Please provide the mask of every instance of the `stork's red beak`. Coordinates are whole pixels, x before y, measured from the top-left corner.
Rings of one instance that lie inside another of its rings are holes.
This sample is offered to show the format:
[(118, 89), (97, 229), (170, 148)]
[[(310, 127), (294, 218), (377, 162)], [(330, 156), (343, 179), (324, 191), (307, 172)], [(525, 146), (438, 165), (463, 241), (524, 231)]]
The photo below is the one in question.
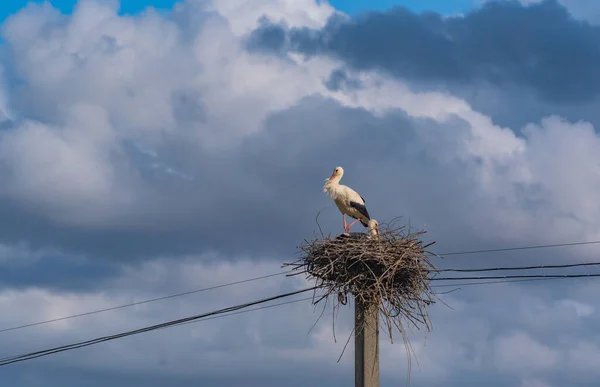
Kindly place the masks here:
[(330, 176), (329, 180), (331, 180), (335, 177), (335, 173), (334, 173)]

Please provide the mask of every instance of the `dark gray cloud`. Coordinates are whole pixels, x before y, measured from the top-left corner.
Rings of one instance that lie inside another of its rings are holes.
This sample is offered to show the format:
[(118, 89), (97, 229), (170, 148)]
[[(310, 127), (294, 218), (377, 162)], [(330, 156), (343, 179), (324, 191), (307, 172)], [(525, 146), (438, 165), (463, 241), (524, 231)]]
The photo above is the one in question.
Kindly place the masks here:
[(79, 257), (63, 257), (46, 253), (41, 259), (29, 263), (11, 262), (0, 265), (0, 289), (25, 289), (33, 286), (45, 288), (55, 291), (88, 291), (97, 289), (98, 283), (114, 276), (118, 273), (119, 266), (112, 263), (93, 260), (86, 260)]
[[(335, 166), (342, 165), (347, 170), (344, 181), (359, 191), (367, 200), (370, 212), (380, 221), (388, 221), (397, 216), (409, 217), (418, 225), (426, 224), (441, 238), (450, 212), (460, 211), (462, 204), (441, 208), (429, 204), (460, 195), (463, 183), (452, 176), (462, 171), (460, 162), (441, 167), (420, 141), (416, 131), (427, 126), (434, 130), (440, 126), (432, 121), (411, 119), (399, 110), (380, 118), (362, 109), (342, 107), (336, 102), (318, 97), (304, 100), (296, 106), (271, 116), (266, 122), (264, 132), (248, 138), (243, 144), (229, 151), (198, 153), (182, 169), (194, 168), (194, 181), (172, 179), (167, 186), (161, 177), (149, 175), (145, 178), (155, 194), (150, 197), (142, 196), (132, 214), (123, 214), (109, 227), (83, 227), (62, 225), (13, 202), (5, 201), (0, 206), (4, 219), (15, 219), (0, 225), (2, 240), (7, 243), (15, 243), (24, 238), (35, 248), (48, 246), (73, 253), (117, 259), (126, 262), (159, 256), (193, 254), (214, 249), (228, 255), (251, 253), (257, 256), (278, 256), (284, 259), (295, 254), (297, 244), (317, 230), (316, 215), (322, 210), (319, 220), (326, 232), (338, 232), (341, 228), (341, 214), (322, 190), (324, 180)], [(386, 182), (377, 182), (386, 164), (395, 170)], [(457, 130), (466, 130), (465, 124), (457, 120), (455, 124)], [(193, 149), (180, 148), (178, 153), (193, 154)]]
[(590, 121), (596, 128), (600, 123), (600, 115), (599, 104), (600, 100), (596, 97), (574, 104), (540, 99), (533, 90), (524, 86), (510, 86), (498, 87), (488, 84), (480, 84), (464, 86), (456, 85), (447, 87), (453, 94), (465, 99), (474, 109), (492, 117), (497, 124), (506, 127), (512, 128), (516, 133), (521, 134), (521, 128), (530, 123), (538, 121), (544, 117), (552, 115), (558, 115), (574, 122), (581, 120)]
[(350, 89), (356, 89), (361, 87), (361, 83), (359, 80), (353, 79), (348, 76), (348, 74), (342, 67), (331, 72), (330, 76), (325, 83), (326, 86), (329, 90), (336, 91), (343, 89), (349, 90)]
[(385, 12), (371, 12), (351, 20), (332, 19), (321, 31), (302, 28), (289, 29), (283, 26), (265, 23), (249, 36), (249, 47), (281, 52), (289, 50), (309, 55), (330, 55), (340, 58), (356, 69), (382, 69), (403, 78), (426, 80), (451, 84), (461, 84), (485, 81), (500, 87), (517, 85), (531, 87), (546, 100), (564, 103), (577, 103), (595, 98), (600, 91), (600, 81), (596, 75), (596, 70), (600, 64), (600, 28), (574, 19), (567, 9), (554, 0), (524, 6), (516, 1), (490, 2), (464, 16), (444, 18), (436, 13), (416, 14), (405, 8), (397, 7)]

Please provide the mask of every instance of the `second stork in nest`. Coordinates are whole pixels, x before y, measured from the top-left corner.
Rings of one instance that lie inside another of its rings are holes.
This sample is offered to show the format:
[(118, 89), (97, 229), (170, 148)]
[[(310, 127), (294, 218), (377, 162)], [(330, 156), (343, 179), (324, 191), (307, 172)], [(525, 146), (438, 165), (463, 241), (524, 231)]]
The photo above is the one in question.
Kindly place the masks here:
[[(371, 236), (378, 237), (379, 234), (378, 223), (375, 219), (371, 219), (366, 207), (364, 198), (354, 190), (347, 186), (339, 184), (344, 172), (343, 167), (339, 166), (334, 169), (331, 176), (327, 179), (323, 189), (324, 192), (328, 193), (330, 197), (335, 203), (342, 214), (343, 220), (344, 233), (349, 233), (351, 226), (360, 221), (363, 226), (368, 228)], [(346, 214), (356, 220), (348, 225), (346, 221)]]

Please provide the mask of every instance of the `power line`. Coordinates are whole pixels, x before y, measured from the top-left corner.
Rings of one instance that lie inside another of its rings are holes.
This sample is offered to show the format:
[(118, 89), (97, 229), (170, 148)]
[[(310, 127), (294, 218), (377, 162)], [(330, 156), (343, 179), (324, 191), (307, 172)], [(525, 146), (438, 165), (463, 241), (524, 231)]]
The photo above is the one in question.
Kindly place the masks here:
[[(106, 336), (86, 341), (62, 346), (26, 354), (8, 357), (0, 359), (0, 366), (7, 365), (57, 353), (89, 346), (103, 342), (160, 329), (183, 325), (241, 314), (259, 310), (263, 310), (313, 299), (313, 297), (308, 297), (266, 306), (249, 309), (245, 309), (251, 306), (263, 303), (317, 289), (317, 286), (310, 288), (279, 295), (261, 300), (226, 308), (203, 314), (171, 321), (114, 335)], [(476, 282), (457, 284), (451, 284), (435, 285), (431, 287), (482, 285), (486, 285), (495, 283), (516, 282), (581, 277), (574, 275), (565, 275), (561, 276), (552, 276), (540, 278), (529, 278), (513, 280), (507, 279), (500, 281)], [(507, 278), (511, 277), (465, 277), (464, 279)], [(583, 275), (589, 277), (600, 276), (600, 274), (596, 275)]]
[(251, 302), (206, 313), (154, 325), (147, 327), (129, 331), (123, 333), (100, 337), (95, 339), (85, 341), (25, 354), (0, 359), (0, 366), (4, 366), (12, 363), (25, 361), (44, 356), (88, 346), (129, 336), (169, 327), (206, 318), (212, 316), (222, 315), (252, 306), (268, 302), (317, 289), (319, 287), (315, 286), (310, 288), (305, 289), (282, 294), (256, 301)]
[(138, 305), (164, 300), (207, 291), (225, 287), (249, 282), (290, 273), (291, 271), (275, 273), (252, 278), (204, 288), (184, 292), (160, 297), (121, 305), (98, 310), (72, 315), (48, 320), (16, 326), (8, 328), (0, 329), (0, 333), (21, 329), (34, 326), (46, 324), (69, 319), (115, 310)]
[(492, 281), (488, 281), (461, 283), (457, 284), (455, 283), (450, 284), (432, 285), (431, 288), (449, 287), (472, 286), (484, 285), (505, 283), (522, 282), (543, 281), (548, 280), (552, 280), (563, 279), (566, 277), (554, 277), (550, 278), (534, 278), (516, 279), (512, 279)]
[(180, 323), (175, 326), (178, 326), (195, 323), (205, 321), (221, 318), (227, 317), (240, 314), (261, 310), (268, 309), (280, 306), (296, 303), (313, 299), (313, 297), (306, 297), (308, 298), (303, 298), (276, 304), (260, 307), (239, 311), (211, 317), (204, 318), (200, 320), (191, 321)]
[(433, 255), (441, 256), (462, 255), (481, 253), (502, 252), (508, 251), (525, 250), (547, 248), (563, 247), (572, 246), (590, 245), (595, 244), (600, 244), (600, 239), (595, 241), (579, 242), (570, 243), (554, 244), (540, 245), (526, 246), (505, 248), (489, 249), (479, 250), (465, 251), (442, 253), (437, 254), (432, 252)]
[(551, 275), (518, 275), (496, 276), (490, 276), (468, 277), (455, 277), (433, 278), (429, 279), (432, 281), (441, 281), (464, 280), (476, 280), (499, 279), (524, 278), (524, 279), (533, 278), (573, 278), (600, 277), (600, 273), (592, 273), (590, 274), (569, 274), (557, 275), (559, 274)]
[(543, 269), (548, 269), (565, 268), (576, 267), (595, 266), (600, 265), (600, 262), (590, 262), (586, 263), (569, 264), (557, 265), (547, 265), (527, 266), (505, 267), (488, 268), (470, 269), (455, 269), (451, 268), (435, 270), (438, 272), (474, 272), (497, 271), (509, 271), (520, 270)]
[[(0, 333), (61, 321), (105, 312), (134, 306), (178, 297), (239, 284), (255, 281), (267, 278), (291, 273), (292, 269), (290, 271), (275, 273), (239, 281), (184, 292), (127, 304), (92, 311), (58, 318), (1, 329)], [(556, 244), (514, 247), (494, 249), (463, 251), (438, 254), (434, 254), (440, 256), (461, 255), (481, 253), (499, 252), (521, 250), (583, 245), (596, 244), (600, 243), (600, 241), (583, 242)], [(592, 263), (565, 265), (551, 265), (520, 267), (494, 268), (472, 269), (441, 269), (437, 272), (475, 272), (492, 271), (515, 270), (552, 268), (559, 268), (600, 265), (600, 263)]]
[[(0, 366), (25, 361), (44, 356), (101, 343), (107, 341), (156, 330), (204, 320), (214, 319), (257, 310), (270, 308), (283, 305), (307, 300), (312, 298), (300, 299), (273, 305), (242, 311), (239, 309), (245, 309), (251, 306), (256, 305), (302, 293), (317, 289), (319, 287), (315, 286), (310, 288), (278, 295), (260, 300), (222, 309), (215, 311), (150, 326), (118, 334), (106, 336), (86, 341), (71, 344), (35, 352), (0, 359)], [(435, 285), (433, 287), (480, 285), (504, 282), (510, 282), (543, 280), (569, 278), (600, 277), (600, 274), (567, 274), (563, 275), (522, 275), (500, 276), (460, 277), (436, 278), (430, 280), (478, 280), (499, 279), (502, 281), (493, 281), (478, 283), (451, 284)]]

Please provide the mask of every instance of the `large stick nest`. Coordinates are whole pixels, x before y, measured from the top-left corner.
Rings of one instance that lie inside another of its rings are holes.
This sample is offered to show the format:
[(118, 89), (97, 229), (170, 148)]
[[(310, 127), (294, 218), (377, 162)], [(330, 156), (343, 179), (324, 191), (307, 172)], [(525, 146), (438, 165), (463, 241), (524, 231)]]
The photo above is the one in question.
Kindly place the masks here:
[(430, 284), (430, 274), (437, 271), (428, 258), (432, 254), (425, 250), (435, 242), (425, 244), (418, 238), (426, 232), (422, 231), (412, 233), (404, 226), (396, 227), (391, 223), (380, 226), (380, 236), (378, 241), (363, 233), (342, 234), (334, 238), (322, 236), (311, 240), (306, 240), (300, 248), (304, 254), (298, 261), (284, 265), (307, 274), (307, 278), (316, 280), (317, 284), (326, 293), (320, 300), (334, 297), (342, 304), (346, 304), (349, 294), (353, 295), (356, 303), (368, 307), (375, 307), (379, 309), (381, 320), (385, 323), (392, 342), (394, 325), (402, 334), (402, 338), (407, 341), (403, 319), (418, 329), (424, 326), (429, 331), (431, 326), (427, 311), (427, 307), (434, 302)]

